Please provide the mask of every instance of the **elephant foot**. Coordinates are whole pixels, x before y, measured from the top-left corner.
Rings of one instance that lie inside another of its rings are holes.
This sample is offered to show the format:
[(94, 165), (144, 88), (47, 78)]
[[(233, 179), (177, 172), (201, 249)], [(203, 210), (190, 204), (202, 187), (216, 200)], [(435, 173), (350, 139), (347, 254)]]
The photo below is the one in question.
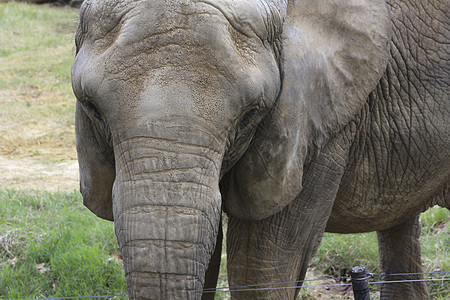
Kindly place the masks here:
[[(422, 273), (421, 258), (421, 250), (419, 238), (421, 230), (421, 226), (418, 216), (406, 222), (385, 230), (377, 231), (378, 239), (380, 263), (380, 273), (387, 274), (380, 279), (384, 281), (393, 281), (424, 280), (423, 274), (418, 275), (413, 273)], [(416, 282), (386, 283), (381, 286), (381, 299), (430, 299), (427, 288), (426, 282)], [(400, 273), (409, 273), (412, 275), (388, 275), (391, 274), (398, 274)]]

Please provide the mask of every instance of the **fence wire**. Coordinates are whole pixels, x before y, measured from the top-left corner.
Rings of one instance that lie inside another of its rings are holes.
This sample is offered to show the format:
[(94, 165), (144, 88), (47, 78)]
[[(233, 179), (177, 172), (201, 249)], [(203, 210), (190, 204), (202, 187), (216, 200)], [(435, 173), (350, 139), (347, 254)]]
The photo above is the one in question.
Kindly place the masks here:
[(37, 298), (19, 299), (4, 299), (7, 300), (54, 300), (73, 299), (82, 299), (101, 298), (105, 298), (124, 297), (128, 297), (128, 295), (126, 294), (120, 294), (118, 295), (108, 295), (90, 296), (81, 296), (65, 297), (47, 298)]
[[(342, 281), (347, 280), (352, 281), (351, 277), (343, 276), (344, 277), (330, 278), (326, 278), (308, 279), (304, 280), (283, 282), (269, 283), (259, 284), (245, 285), (229, 287), (210, 288), (204, 289), (204, 292), (214, 291), (229, 290), (233, 291), (238, 289), (247, 288), (245, 289), (259, 287), (279, 285), (300, 284), (305, 282), (322, 281)], [(450, 272), (427, 272), (423, 273), (404, 273), (382, 274), (373, 274), (369, 273), (370, 277), (376, 277), (399, 276), (421, 275), (440, 274), (449, 274)], [(303, 287), (314, 287), (308, 285)], [(430, 279), (421, 279), (424, 280), (432, 280)], [(348, 284), (339, 284), (342, 285), (349, 285)], [(323, 286), (323, 284), (317, 286)], [(442, 280), (441, 278), (437, 280)], [(407, 279), (403, 281), (408, 281)], [(331, 286), (330, 284), (326, 286)]]
[[(314, 285), (302, 285), (306, 282), (323, 281), (340, 281), (347, 280), (351, 281), (350, 277), (344, 276), (346, 277), (309, 279), (296, 281), (270, 283), (246, 285), (229, 287), (208, 288), (203, 290), (203, 293), (228, 292), (240, 292), (255, 291), (272, 290), (287, 289), (308, 288), (323, 287), (350, 286), (352, 282), (344, 283), (318, 284)], [(450, 278), (443, 277), (443, 278), (414, 279), (398, 280), (383, 280), (372, 282), (368, 282), (369, 285), (382, 284), (405, 283), (412, 282), (423, 282), (446, 281), (450, 281)], [(128, 294), (119, 294), (117, 295), (84, 296), (65, 297), (47, 298), (12, 299), (5, 299), (8, 300), (52, 300), (75, 299), (109, 298), (120, 297), (128, 297)], [(449, 274), (450, 272), (426, 272), (424, 273), (403, 273), (381, 274), (368, 274), (370, 278), (375, 277), (400, 276), (423, 275), (442, 275)]]
[[(347, 280), (351, 281), (351, 277), (339, 277), (337, 278), (331, 278), (313, 279), (297, 281), (287, 282), (271, 283), (250, 285), (244, 286), (224, 287), (220, 288), (204, 289), (204, 293), (223, 292), (243, 292), (250, 291), (273, 290), (283, 289), (304, 288), (326, 287), (345, 286), (350, 286), (352, 282), (344, 283), (323, 284), (311, 285), (303, 285), (304, 282), (332, 280), (335, 281), (340, 281)], [(368, 282), (369, 285), (415, 282), (449, 281), (450, 278), (430, 278), (426, 279), (417, 279), (395, 280), (384, 280), (373, 282)], [(434, 274), (449, 274), (450, 272), (428, 272), (424, 273), (406, 273), (384, 274), (370, 274), (370, 277), (395, 276), (427, 275)], [(288, 284), (296, 284), (293, 286), (285, 286)], [(277, 287), (273, 285), (284, 285)]]

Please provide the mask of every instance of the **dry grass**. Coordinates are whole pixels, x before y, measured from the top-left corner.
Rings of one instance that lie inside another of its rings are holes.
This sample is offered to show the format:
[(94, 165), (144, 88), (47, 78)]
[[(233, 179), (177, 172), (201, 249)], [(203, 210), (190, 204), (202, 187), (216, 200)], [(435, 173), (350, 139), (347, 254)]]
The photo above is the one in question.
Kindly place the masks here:
[(78, 11), (74, 9), (45, 6), (36, 6), (13, 2), (0, 3), (0, 170), (0, 187), (9, 187), (54, 190), (73, 190), (77, 188), (78, 174), (76, 159), (74, 128), (74, 113), (75, 99), (71, 90), (70, 71), (74, 53), (74, 34), (76, 30)]
[(15, 158), (34, 157), (39, 159), (62, 160), (71, 160), (76, 159), (74, 143), (74, 123), (73, 119), (74, 99), (70, 86), (70, 68), (73, 57), (73, 37), (76, 29), (77, 11), (69, 9), (47, 7), (46, 9), (30, 9), (29, 5), (11, 2), (1, 5), (0, 16), (0, 155), (9, 158)]

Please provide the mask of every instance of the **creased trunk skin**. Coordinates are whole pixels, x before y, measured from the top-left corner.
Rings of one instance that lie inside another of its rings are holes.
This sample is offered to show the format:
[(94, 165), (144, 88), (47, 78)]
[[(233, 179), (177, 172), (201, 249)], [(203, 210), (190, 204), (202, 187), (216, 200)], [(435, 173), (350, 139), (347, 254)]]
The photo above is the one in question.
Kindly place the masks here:
[(208, 148), (177, 142), (175, 147), (173, 140), (137, 137), (128, 139), (116, 148), (116, 169), (117, 175), (113, 190), (113, 202), (116, 233), (122, 252), (130, 299), (201, 299), (205, 273), (214, 248), (220, 220), (221, 202), (218, 186), (218, 153)]

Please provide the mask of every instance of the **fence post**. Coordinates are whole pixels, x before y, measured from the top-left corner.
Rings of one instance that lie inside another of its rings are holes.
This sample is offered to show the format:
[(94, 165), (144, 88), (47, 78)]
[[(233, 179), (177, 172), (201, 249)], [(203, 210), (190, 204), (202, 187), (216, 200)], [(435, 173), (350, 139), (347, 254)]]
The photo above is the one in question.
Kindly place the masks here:
[(354, 297), (355, 300), (370, 300), (369, 288), (368, 283), (368, 278), (365, 267), (363, 266), (352, 267), (351, 271), (352, 289), (353, 289)]

